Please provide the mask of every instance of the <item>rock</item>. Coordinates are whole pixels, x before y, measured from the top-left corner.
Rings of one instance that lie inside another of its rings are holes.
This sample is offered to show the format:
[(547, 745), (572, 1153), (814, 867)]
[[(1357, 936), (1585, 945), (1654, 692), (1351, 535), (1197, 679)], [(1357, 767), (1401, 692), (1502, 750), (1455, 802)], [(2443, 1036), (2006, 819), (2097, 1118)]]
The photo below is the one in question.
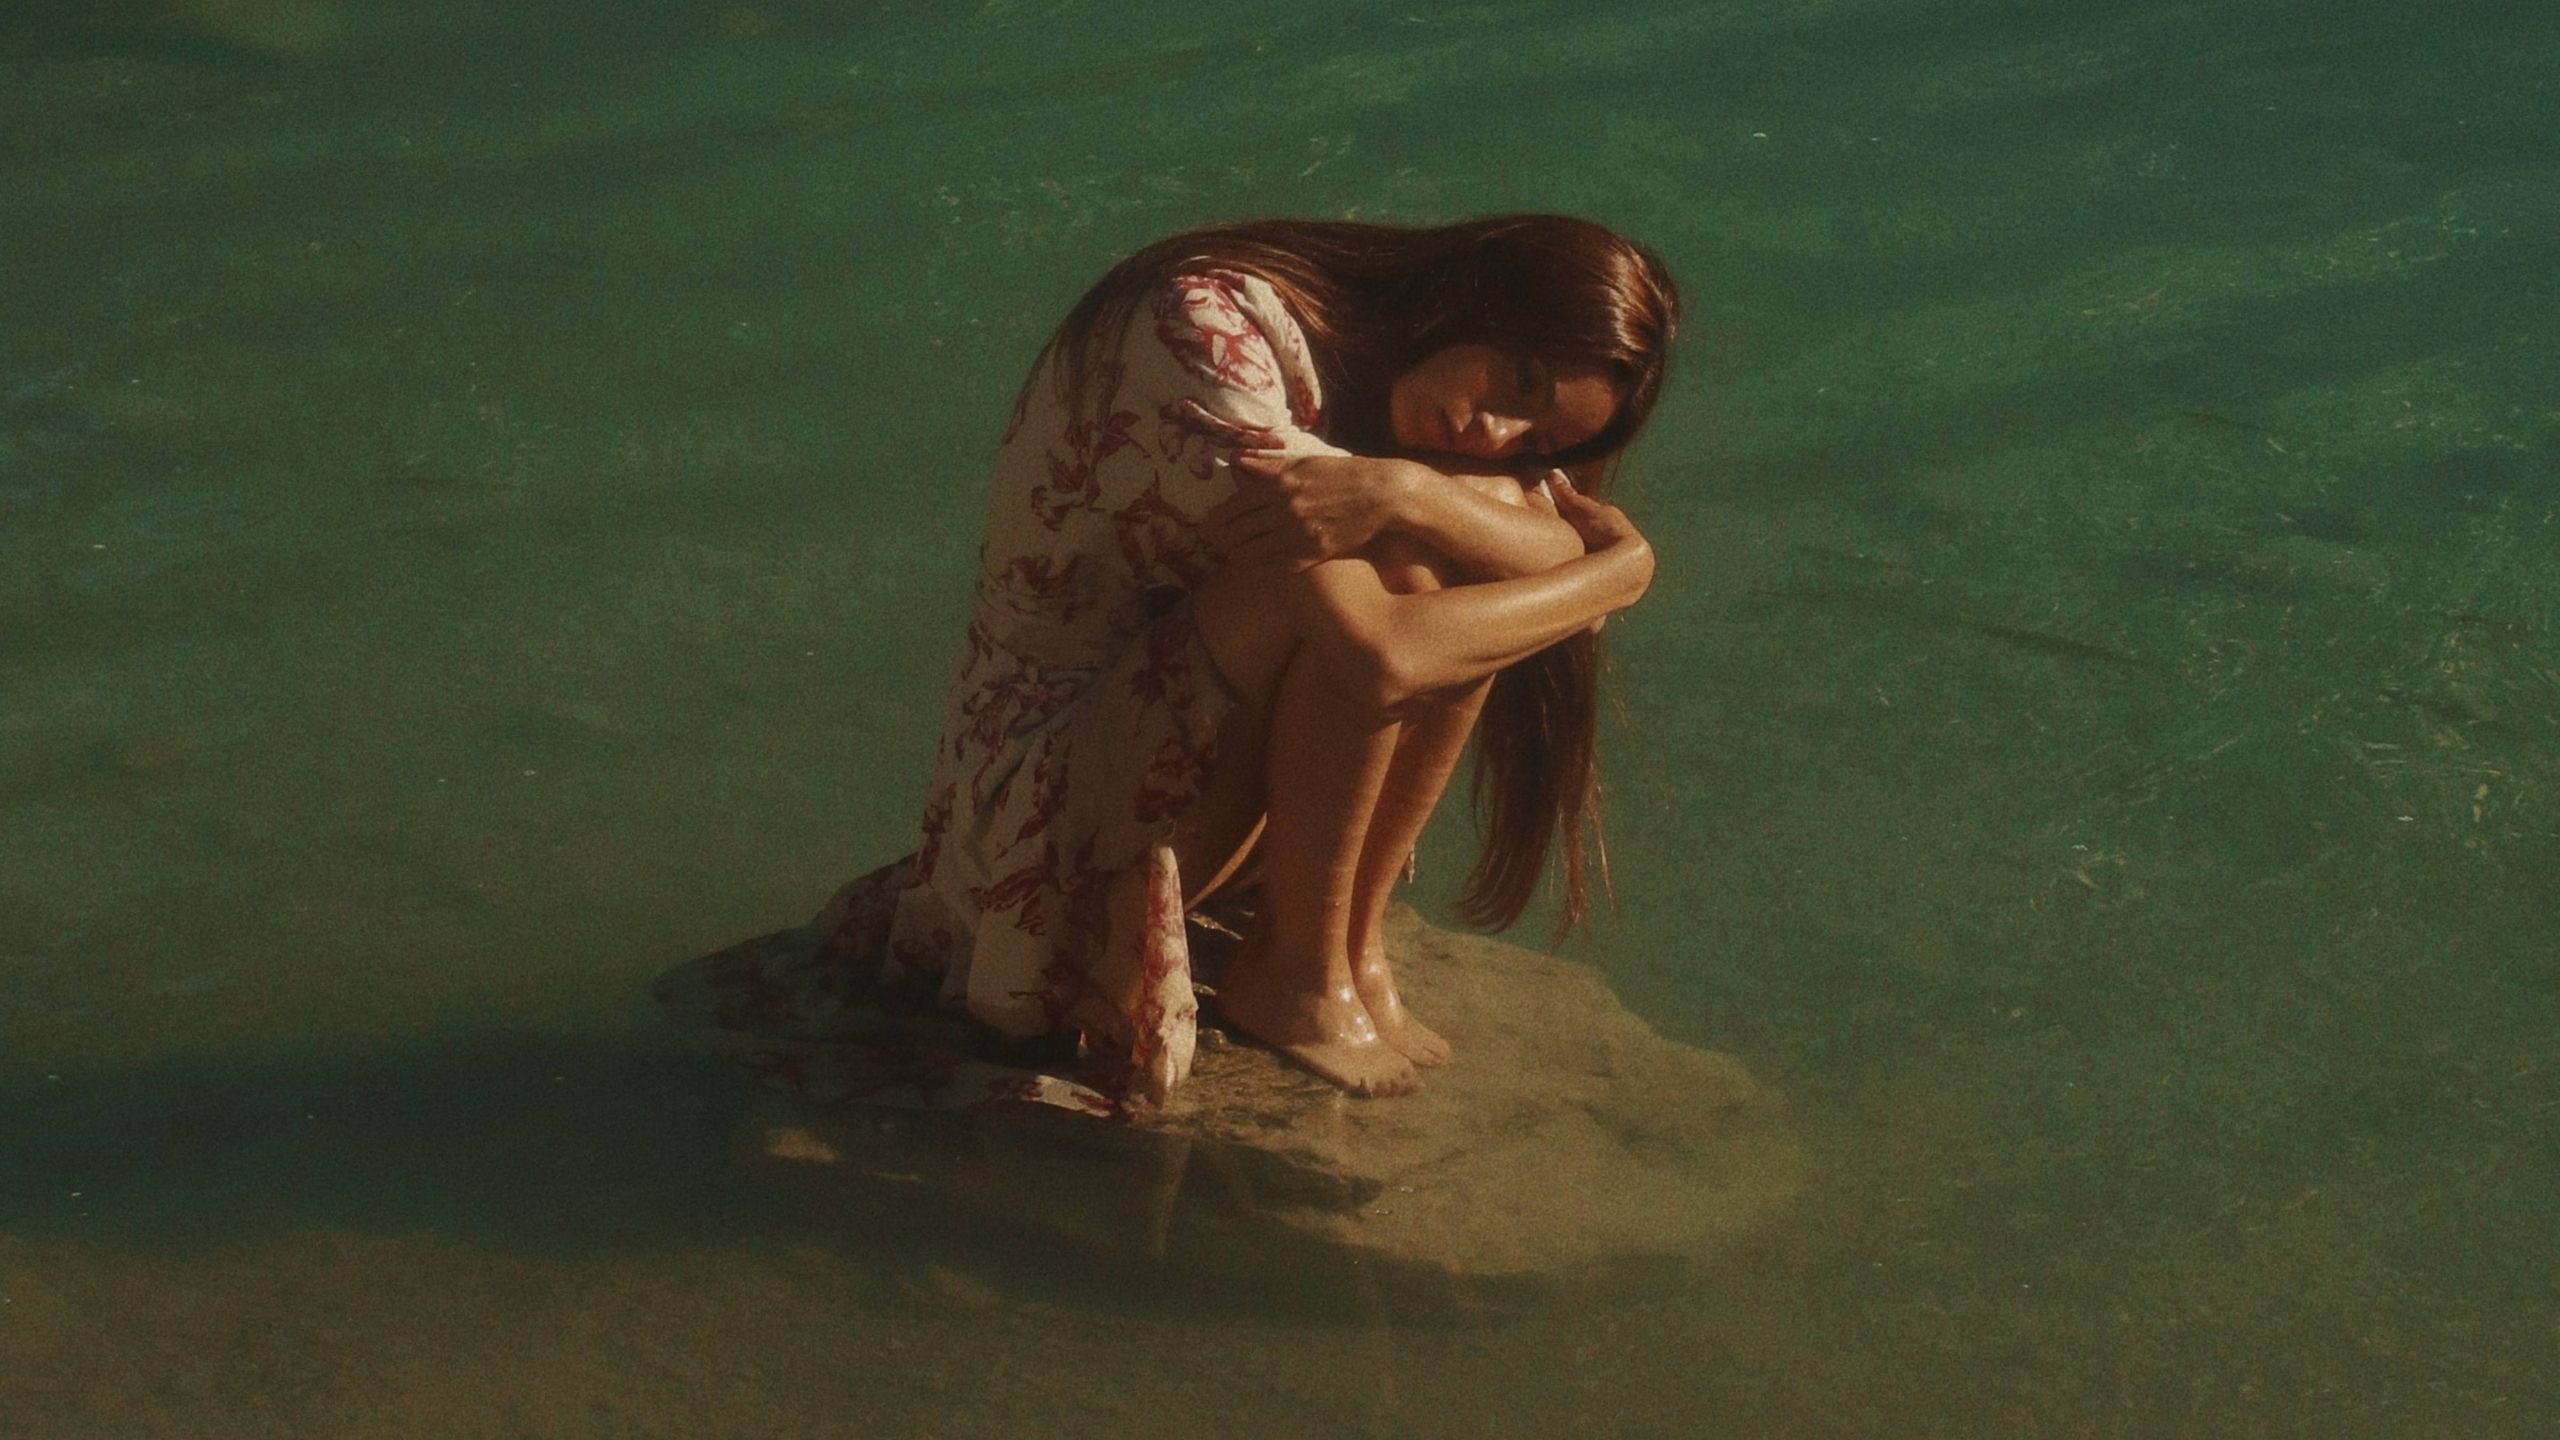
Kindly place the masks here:
[[(808, 942), (793, 931), (756, 940), (670, 973), (659, 993), (700, 1035), (800, 1097), (887, 1099), (897, 1110), (785, 1101), (751, 1119), (744, 1155), (804, 1182), (900, 1193), (1092, 1252), (1281, 1286), (1348, 1273), (1411, 1293), (1467, 1291), (1473, 1303), (1508, 1288), (1607, 1287), (1674, 1274), (1755, 1226), (1796, 1193), (1801, 1163), (1781, 1098), (1730, 1057), (1665, 1040), (1624, 1008), (1592, 970), (1488, 939), (1439, 931), (1401, 910), (1390, 938), (1400, 981), (1414, 1009), (1450, 1038), (1458, 1056), (1410, 1097), (1357, 1101), (1252, 1043), (1203, 1044), (1193, 1075), (1157, 1113), (1107, 1119), (1006, 1086), (1022, 1072), (969, 1056), (962, 1034), (940, 1017), (899, 1017), (867, 1005), (839, 978), (832, 1022), (805, 1003), (739, 1007), (736, 967), (760, 954), (757, 994), (774, 995), (777, 954), (801, 962)], [(984, 1094), (1007, 1098), (921, 1114), (918, 1106)]]

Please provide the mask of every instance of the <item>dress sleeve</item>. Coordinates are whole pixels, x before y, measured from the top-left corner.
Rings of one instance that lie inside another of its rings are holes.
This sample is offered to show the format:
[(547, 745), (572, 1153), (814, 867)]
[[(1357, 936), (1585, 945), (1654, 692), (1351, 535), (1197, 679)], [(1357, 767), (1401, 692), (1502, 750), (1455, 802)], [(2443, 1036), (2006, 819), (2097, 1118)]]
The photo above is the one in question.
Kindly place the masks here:
[(1315, 369), (1302, 333), (1267, 281), (1227, 270), (1176, 276), (1157, 291), (1136, 323), (1152, 332), (1148, 340), (1132, 335), (1132, 359), (1158, 369), (1163, 384), (1156, 414), (1164, 456), (1191, 460), (1200, 471), (1239, 448), (1272, 448), (1294, 456), (1345, 453), (1318, 437), (1324, 411)]

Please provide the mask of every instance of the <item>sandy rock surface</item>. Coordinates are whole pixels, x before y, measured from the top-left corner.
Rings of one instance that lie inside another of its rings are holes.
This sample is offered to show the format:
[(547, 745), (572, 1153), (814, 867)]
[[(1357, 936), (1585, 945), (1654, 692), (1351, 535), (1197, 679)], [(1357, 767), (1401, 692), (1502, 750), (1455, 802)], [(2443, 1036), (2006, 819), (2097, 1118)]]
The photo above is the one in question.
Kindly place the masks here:
[[(1430, 1283), (1560, 1285), (1674, 1273), (1762, 1221), (1796, 1192), (1801, 1162), (1780, 1097), (1731, 1057), (1665, 1040), (1620, 1005), (1596, 971), (1492, 940), (1435, 930), (1402, 911), (1391, 942), (1408, 1002), (1452, 1041), (1457, 1059), (1429, 1072), (1419, 1095), (1355, 1101), (1265, 1049), (1206, 1036), (1194, 1074), (1163, 1109), (1140, 1120), (1101, 1119), (1042, 1103), (994, 1103), (941, 1112), (775, 1096), (746, 1121), (744, 1151), (799, 1184), (892, 1189), (1084, 1249), (1266, 1282), (1352, 1265), (1375, 1277)], [(813, 1059), (792, 1073), (822, 1073), (828, 1063), (862, 1074), (885, 1045), (907, 1066), (946, 1043), (928, 1019), (910, 1030), (854, 1005), (831, 1040), (794, 1017)], [(740, 1016), (721, 1027), (692, 1005), (718, 955), (672, 973), (659, 989), (680, 1022), (704, 1030), (706, 1043), (737, 1049)], [(787, 934), (748, 945), (788, 945)]]

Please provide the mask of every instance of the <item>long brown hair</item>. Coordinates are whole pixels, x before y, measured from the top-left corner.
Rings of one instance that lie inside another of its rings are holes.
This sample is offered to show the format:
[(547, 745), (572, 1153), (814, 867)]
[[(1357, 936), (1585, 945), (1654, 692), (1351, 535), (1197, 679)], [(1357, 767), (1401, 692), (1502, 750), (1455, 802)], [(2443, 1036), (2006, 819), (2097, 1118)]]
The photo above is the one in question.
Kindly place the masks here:
[[(1258, 275), (1272, 286), (1307, 337), (1327, 399), (1329, 438), (1359, 453), (1394, 449), (1385, 403), (1394, 379), (1449, 345), (1476, 343), (1527, 349), (1558, 369), (1599, 369), (1615, 378), (1625, 397), (1599, 435), (1539, 463), (1566, 467), (1586, 493), (1605, 496), (1616, 455), (1644, 424), (1663, 388), (1679, 309), (1676, 286), (1657, 255), (1593, 222), (1560, 215), (1516, 213), (1427, 228), (1330, 221), (1264, 220), (1212, 226), (1158, 240), (1119, 263), (1083, 296), (1051, 337), (1049, 374), (1071, 413), (1081, 413), (1095, 357), (1115, 354), (1144, 298), (1173, 276), (1212, 267)], [(1594, 857), (1603, 888), (1609, 883), (1595, 753), (1600, 652), (1597, 637), (1584, 632), (1500, 672), (1478, 723), (1473, 793), (1481, 849), (1458, 902), (1462, 918), (1484, 929), (1508, 928), (1532, 899), (1555, 841), (1563, 841), (1559, 936), (1585, 914)]]

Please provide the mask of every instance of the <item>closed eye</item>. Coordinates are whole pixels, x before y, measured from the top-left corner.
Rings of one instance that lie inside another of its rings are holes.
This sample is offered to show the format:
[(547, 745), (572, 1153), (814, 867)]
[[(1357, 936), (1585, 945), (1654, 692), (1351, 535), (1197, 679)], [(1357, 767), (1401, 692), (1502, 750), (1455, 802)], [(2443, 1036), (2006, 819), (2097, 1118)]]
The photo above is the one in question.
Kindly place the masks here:
[(1552, 402), (1553, 384), (1546, 368), (1534, 355), (1522, 351), (1517, 360), (1515, 374), (1516, 396), (1523, 408), (1524, 418), (1535, 418)]
[(1534, 428), (1543, 422), (1554, 401), (1554, 381), (1546, 366), (1533, 354), (1522, 350), (1516, 357), (1514, 378), (1516, 411), (1520, 418), (1530, 421), (1533, 428), (1518, 441), (1520, 453), (1534, 456), (1544, 456), (1553, 450), (1552, 440)]

